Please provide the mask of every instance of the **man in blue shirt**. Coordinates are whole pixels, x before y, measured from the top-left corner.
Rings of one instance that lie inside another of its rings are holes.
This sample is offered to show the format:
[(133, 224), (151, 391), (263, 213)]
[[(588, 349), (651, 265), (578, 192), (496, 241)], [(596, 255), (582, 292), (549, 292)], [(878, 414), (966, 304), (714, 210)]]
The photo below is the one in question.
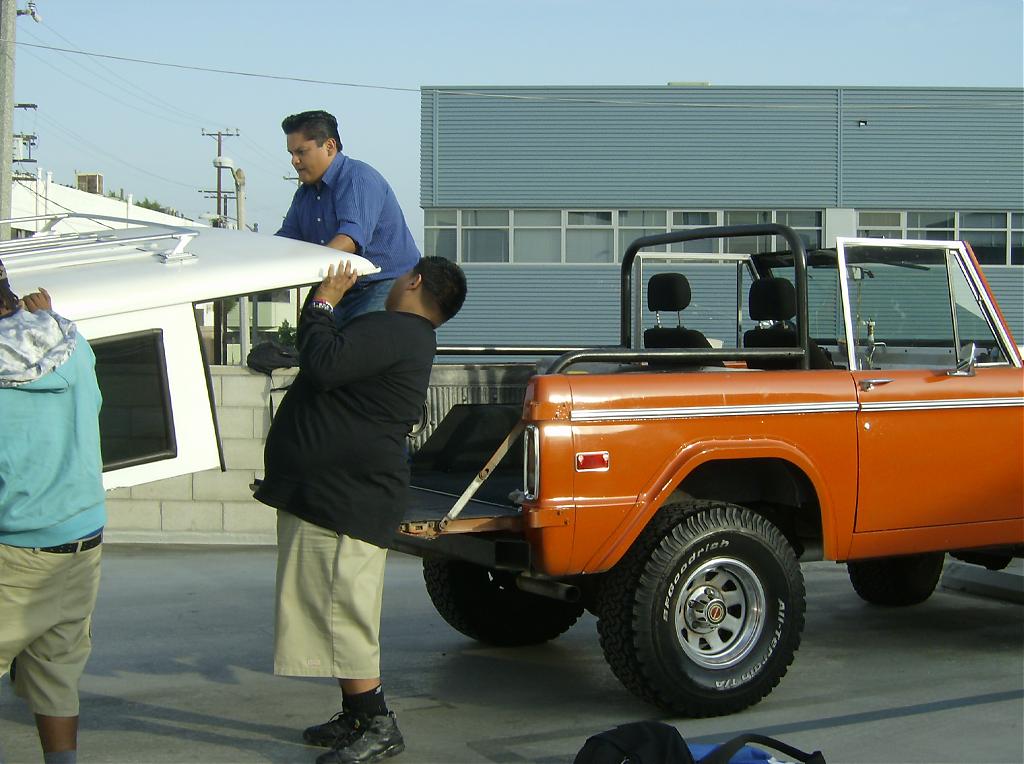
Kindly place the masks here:
[(363, 277), (335, 308), (335, 322), (339, 327), (358, 314), (384, 309), (384, 302), (395, 278), (411, 270), (421, 257), (394, 193), (387, 181), (371, 166), (343, 154), (336, 117), (324, 111), (308, 111), (286, 117), (282, 123), (291, 160), (301, 182), (277, 235), (318, 244), (365, 257), (382, 270), (378, 273)]

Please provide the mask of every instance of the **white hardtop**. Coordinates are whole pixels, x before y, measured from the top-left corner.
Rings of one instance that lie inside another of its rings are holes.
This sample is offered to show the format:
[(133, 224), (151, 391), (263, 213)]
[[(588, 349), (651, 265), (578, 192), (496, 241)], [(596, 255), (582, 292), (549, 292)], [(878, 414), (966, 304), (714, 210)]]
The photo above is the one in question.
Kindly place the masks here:
[[(0, 258), (6, 267), (12, 288), (18, 294), (27, 294), (42, 286), (51, 294), (58, 311), (70, 319), (79, 320), (312, 284), (323, 279), (329, 265), (344, 260), (352, 262), (359, 276), (379, 272), (379, 268), (362, 257), (287, 238), (233, 230), (202, 227), (157, 225), (143, 221), (130, 221), (137, 225), (131, 228), (58, 235), (44, 230), (34, 236), (0, 243)], [(54, 222), (74, 215), (46, 216)], [(90, 219), (101, 220), (106, 218), (89, 215)]]

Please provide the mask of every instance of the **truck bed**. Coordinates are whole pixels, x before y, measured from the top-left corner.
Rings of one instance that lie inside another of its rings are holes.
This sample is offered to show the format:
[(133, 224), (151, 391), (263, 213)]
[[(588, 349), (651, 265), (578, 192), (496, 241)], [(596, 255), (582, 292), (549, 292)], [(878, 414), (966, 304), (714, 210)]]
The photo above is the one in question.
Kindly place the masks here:
[[(527, 381), (536, 369), (533, 363), (491, 364), (439, 364), (432, 373), (424, 427), (412, 440), (410, 499), (400, 532), (415, 535), (426, 535), (449, 511), (519, 420)], [(446, 527), (446, 533), (518, 528), (520, 513), (510, 494), (522, 488), (522, 440), (516, 442), (461, 512), (458, 519)]]

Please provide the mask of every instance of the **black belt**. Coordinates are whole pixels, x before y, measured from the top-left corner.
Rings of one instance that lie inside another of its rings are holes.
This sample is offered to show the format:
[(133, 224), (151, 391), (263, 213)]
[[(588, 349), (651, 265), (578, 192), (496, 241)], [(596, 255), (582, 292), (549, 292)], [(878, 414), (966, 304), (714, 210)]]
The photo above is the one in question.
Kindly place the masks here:
[(98, 546), (102, 543), (102, 533), (92, 537), (61, 545), (42, 548), (38, 548), (37, 551), (62, 554), (75, 553), (92, 549)]

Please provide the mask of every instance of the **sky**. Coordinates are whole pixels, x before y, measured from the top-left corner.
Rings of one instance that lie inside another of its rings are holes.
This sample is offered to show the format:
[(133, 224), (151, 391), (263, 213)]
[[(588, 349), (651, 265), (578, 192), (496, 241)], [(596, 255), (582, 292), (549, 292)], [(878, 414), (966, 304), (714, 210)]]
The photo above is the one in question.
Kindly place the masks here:
[[(223, 151), (247, 176), (247, 221), (269, 234), (277, 229), (296, 188), (279, 122), (288, 114), (321, 107), (337, 115), (345, 153), (374, 165), (391, 183), (418, 242), (422, 242), (422, 213), (419, 207), (420, 86), (481, 85), (662, 85), (671, 81), (709, 82), (713, 85), (1012, 87), (1024, 86), (1024, 0), (617, 0), (432, 0), (331, 0), (176, 0), (172, 2), (36, 0), (39, 24), (26, 15), (16, 21), (15, 101), (38, 104), (38, 110), (15, 110), (15, 131), (39, 136), (32, 157), (59, 182), (73, 186), (76, 171), (103, 173), (106, 189), (155, 200), (193, 218), (216, 209), (201, 191), (215, 187), (216, 140), (201, 133), (231, 128), (241, 135), (224, 139)], [(317, 84), (167, 67), (54, 51), (32, 45), (177, 65), (350, 84)]]

